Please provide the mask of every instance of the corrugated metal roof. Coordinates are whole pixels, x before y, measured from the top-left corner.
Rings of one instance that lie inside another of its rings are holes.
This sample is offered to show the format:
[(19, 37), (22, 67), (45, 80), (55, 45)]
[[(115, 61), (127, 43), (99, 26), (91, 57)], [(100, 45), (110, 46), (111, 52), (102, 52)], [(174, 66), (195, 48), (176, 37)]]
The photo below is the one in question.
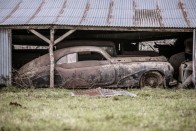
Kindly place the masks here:
[(196, 4), (195, 0), (32, 0), (34, 1), (26, 0), (0, 0), (0, 25), (63, 25), (84, 26), (121, 27), (136, 27), (173, 28), (196, 28)]

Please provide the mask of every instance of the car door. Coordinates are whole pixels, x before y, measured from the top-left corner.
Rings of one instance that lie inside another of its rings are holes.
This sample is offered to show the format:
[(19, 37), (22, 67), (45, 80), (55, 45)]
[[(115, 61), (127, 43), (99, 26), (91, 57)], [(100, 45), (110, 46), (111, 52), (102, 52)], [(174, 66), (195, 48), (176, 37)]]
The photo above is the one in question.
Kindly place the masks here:
[(74, 87), (84, 87), (101, 86), (110, 85), (114, 83), (115, 79), (115, 71), (113, 66), (102, 54), (95, 52), (87, 52), (83, 51), (85, 52), (80, 52), (76, 53), (75, 59), (72, 55), (72, 59), (71, 62), (68, 62), (69, 56), (65, 56), (68, 58), (64, 58), (66, 62), (64, 63), (58, 62), (62, 60), (59, 60), (57, 63), (56, 69), (63, 78), (64, 83), (64, 86), (73, 88)]
[[(30, 81), (29, 85), (31, 85), (35, 87), (48, 87), (50, 84), (50, 68), (49, 66), (45, 66), (41, 68), (40, 69), (35, 71), (33, 77), (30, 77)], [(54, 73), (54, 83), (55, 87), (58, 87), (62, 85), (62, 80), (63, 80), (61, 76), (57, 70), (55, 68)]]

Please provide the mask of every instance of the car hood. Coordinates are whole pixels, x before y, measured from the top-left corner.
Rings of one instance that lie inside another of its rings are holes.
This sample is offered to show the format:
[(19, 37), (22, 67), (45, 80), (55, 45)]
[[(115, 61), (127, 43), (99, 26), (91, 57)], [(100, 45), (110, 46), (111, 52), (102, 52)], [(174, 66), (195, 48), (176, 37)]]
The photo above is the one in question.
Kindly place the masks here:
[(39, 70), (39, 68), (44, 66), (48, 66), (50, 62), (49, 57), (49, 55), (47, 54), (45, 55), (44, 55), (33, 60), (29, 62), (23, 66), (19, 69), (18, 74), (19, 75), (27, 74), (33, 72), (37, 70)]
[(123, 63), (132, 62), (167, 62), (167, 61), (166, 57), (162, 56), (158, 56), (160, 57), (115, 57), (111, 58), (111, 62), (114, 63), (118, 63), (121, 62), (119, 63), (125, 62)]

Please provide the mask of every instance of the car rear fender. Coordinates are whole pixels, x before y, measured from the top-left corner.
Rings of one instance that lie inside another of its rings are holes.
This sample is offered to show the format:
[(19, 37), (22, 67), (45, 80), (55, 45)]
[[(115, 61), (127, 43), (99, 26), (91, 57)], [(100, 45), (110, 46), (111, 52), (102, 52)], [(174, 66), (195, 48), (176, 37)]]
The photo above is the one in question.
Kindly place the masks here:
[[(155, 71), (159, 73), (163, 76), (164, 82), (165, 80), (165, 76), (163, 72), (159, 70), (154, 69), (150, 69), (148, 70), (141, 70), (137, 72), (130, 74), (126, 76), (125, 76), (118, 81), (117, 83), (117, 87), (136, 87), (134, 86), (138, 87), (140, 82), (141, 77), (146, 73), (148, 72)], [(165, 82), (164, 85), (166, 84)]]

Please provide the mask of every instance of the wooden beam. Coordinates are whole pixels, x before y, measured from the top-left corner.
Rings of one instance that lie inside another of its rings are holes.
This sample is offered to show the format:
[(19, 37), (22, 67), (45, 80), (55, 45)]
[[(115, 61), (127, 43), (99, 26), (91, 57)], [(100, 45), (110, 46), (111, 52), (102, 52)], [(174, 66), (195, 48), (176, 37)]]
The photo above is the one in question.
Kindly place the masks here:
[(50, 88), (54, 88), (54, 67), (55, 69), (54, 64), (54, 55), (53, 51), (54, 39), (54, 29), (51, 29), (50, 32), (50, 38), (49, 49), (50, 63)]
[(193, 57), (192, 55), (193, 59), (193, 72), (192, 79), (195, 89), (196, 87), (196, 29), (194, 29), (193, 32)]
[(31, 30), (33, 29), (29, 30), (31, 32), (43, 40), (49, 44), (50, 44), (51, 41), (47, 38), (35, 30)]
[(72, 34), (72, 33), (76, 31), (77, 30), (70, 30), (64, 34), (60, 37), (54, 41), (54, 45), (60, 42), (68, 36)]
[(55, 29), (54, 31), (54, 29), (50, 29), (50, 40), (38, 32), (32, 29), (30, 30), (28, 30), (43, 40), (49, 44), (49, 50), (50, 66), (50, 88), (54, 88), (54, 71), (55, 67), (54, 62), (54, 57), (53, 46), (61, 41), (74, 32), (75, 32), (75, 30), (71, 30), (67, 32), (56, 40), (54, 40)]

